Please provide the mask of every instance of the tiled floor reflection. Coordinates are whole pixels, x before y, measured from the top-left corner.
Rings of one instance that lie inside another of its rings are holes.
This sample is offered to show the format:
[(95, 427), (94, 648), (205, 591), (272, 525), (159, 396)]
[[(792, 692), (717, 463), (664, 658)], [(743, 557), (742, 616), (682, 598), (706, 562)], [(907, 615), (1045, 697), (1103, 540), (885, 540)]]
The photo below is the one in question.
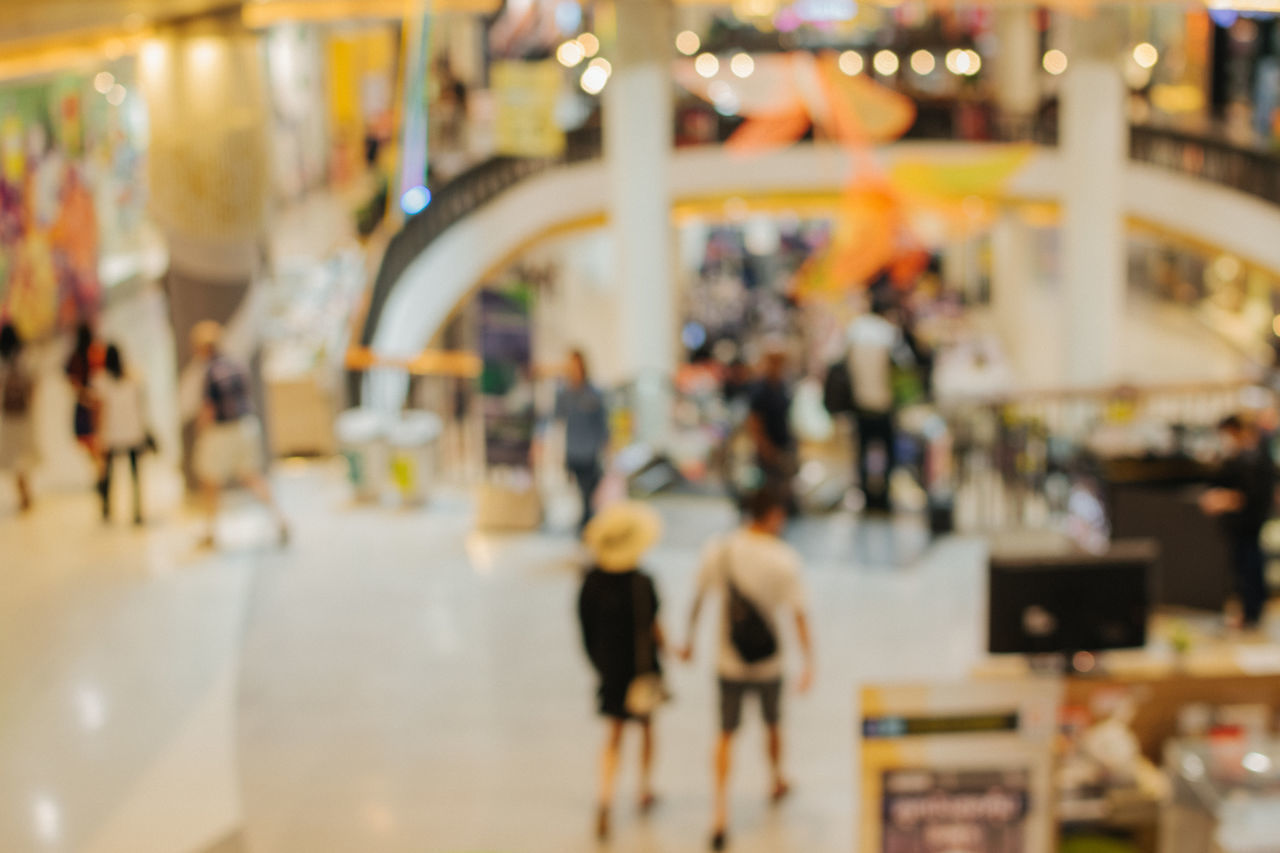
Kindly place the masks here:
[[(0, 591), (0, 850), (185, 853), (209, 848), (242, 851), (584, 851), (598, 849), (591, 835), (595, 757), (601, 731), (593, 712), (593, 687), (573, 620), (581, 556), (571, 538), (538, 534), (486, 538), (470, 532), (469, 501), (447, 493), (425, 512), (352, 506), (337, 468), (319, 465), (282, 470), (276, 480), (295, 525), (294, 546), (282, 553), (269, 546), (270, 531), (252, 505), (233, 506), (221, 530), (227, 549), (214, 556), (193, 551), (197, 529), (178, 519), (140, 531), (99, 528), (86, 498), (50, 498), (31, 519), (0, 518), (8, 581)], [(818, 647), (819, 683), (809, 697), (789, 696), (789, 762), (798, 793), (781, 810), (766, 807), (761, 731), (755, 722), (742, 731), (735, 786), (735, 851), (849, 851), (853, 833), (853, 695), (862, 680), (959, 677), (979, 655), (981, 544), (950, 539), (928, 548), (917, 520), (872, 524), (837, 516), (797, 524), (790, 535), (806, 557)], [(633, 812), (631, 772), (624, 778), (611, 851), (695, 851), (706, 847), (714, 709), (711, 636), (705, 634), (694, 666), (669, 665), (677, 699), (659, 720), (661, 808), (645, 822)], [(667, 627), (681, 637), (697, 558), (708, 537), (733, 525), (728, 507), (703, 498), (674, 498), (659, 502), (669, 533), (649, 563), (659, 580)]]

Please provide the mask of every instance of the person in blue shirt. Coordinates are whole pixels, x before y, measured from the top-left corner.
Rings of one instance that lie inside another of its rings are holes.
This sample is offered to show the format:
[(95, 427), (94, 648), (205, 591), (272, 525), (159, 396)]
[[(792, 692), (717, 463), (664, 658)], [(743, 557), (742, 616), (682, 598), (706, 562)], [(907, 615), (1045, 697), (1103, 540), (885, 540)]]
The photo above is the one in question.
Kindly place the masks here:
[(579, 526), (580, 534), (594, 515), (594, 496), (604, 476), (603, 458), (610, 441), (607, 411), (603, 395), (591, 382), (586, 356), (579, 349), (571, 352), (566, 382), (557, 392), (554, 414), (555, 419), (564, 423), (566, 428), (566, 467), (578, 486), (582, 501), (582, 514)]

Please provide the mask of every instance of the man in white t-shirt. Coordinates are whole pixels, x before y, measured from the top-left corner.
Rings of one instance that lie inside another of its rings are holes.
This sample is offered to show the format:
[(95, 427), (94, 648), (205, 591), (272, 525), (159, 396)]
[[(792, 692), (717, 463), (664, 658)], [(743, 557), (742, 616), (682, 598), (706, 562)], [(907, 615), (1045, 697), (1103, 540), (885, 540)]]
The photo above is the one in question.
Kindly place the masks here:
[[(745, 526), (713, 543), (704, 554), (689, 623), (689, 640), (681, 656), (687, 661), (693, 658), (693, 638), (704, 597), (718, 592), (726, 602), (721, 609), (718, 664), (721, 729), (714, 758), (715, 790), (712, 848), (720, 851), (726, 844), (729, 776), (733, 738), (741, 722), (742, 706), (747, 694), (758, 694), (768, 735), (767, 746), (773, 777), (772, 799), (779, 802), (790, 790), (782, 772), (781, 703), (784, 672), (779, 617), (793, 617), (805, 664), (797, 688), (804, 693), (812, 682), (812, 651), (799, 554), (779, 538), (787, 522), (785, 497), (770, 490), (762, 490), (747, 501)], [(752, 603), (778, 642), (773, 655), (750, 664), (744, 661), (732, 638), (728, 606), (730, 583), (740, 595)]]
[[(895, 462), (895, 434), (892, 372), (894, 353), (904, 343), (901, 329), (886, 317), (890, 306), (882, 297), (873, 298), (871, 311), (859, 316), (850, 324), (847, 334), (849, 347), (848, 366), (852, 384), (854, 415), (857, 427), (859, 479), (866, 498), (867, 510), (886, 511), (890, 508), (888, 484)], [(879, 451), (879, 464), (872, 465), (872, 450)]]

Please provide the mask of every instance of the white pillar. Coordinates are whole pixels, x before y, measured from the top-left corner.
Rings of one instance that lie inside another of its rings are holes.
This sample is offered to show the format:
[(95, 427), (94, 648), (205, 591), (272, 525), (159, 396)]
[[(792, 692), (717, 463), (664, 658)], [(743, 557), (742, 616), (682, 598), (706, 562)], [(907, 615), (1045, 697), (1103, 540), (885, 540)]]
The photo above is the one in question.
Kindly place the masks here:
[(1028, 290), (1035, 285), (1033, 278), (1033, 255), (1029, 229), (1016, 211), (1005, 211), (995, 225), (992, 236), (992, 261), (991, 302), (998, 332), (1005, 346), (1009, 361), (1014, 364), (1022, 363), (1026, 345), (1025, 333), (1028, 317)]
[(1127, 157), (1126, 91), (1114, 52), (1099, 49), (1090, 56), (1073, 55), (1062, 89), (1060, 139), (1064, 184), (1063, 237), (1063, 289), (1066, 320), (1066, 378), (1072, 384), (1089, 386), (1113, 383), (1117, 379), (1118, 357), (1126, 292), (1125, 232), (1122, 199), (1122, 185)]
[(652, 445), (661, 445), (669, 424), (670, 406), (669, 384), (676, 369), (676, 323), (669, 170), (672, 146), (672, 94), (669, 3), (658, 0), (618, 0), (616, 7), (617, 40), (610, 60), (614, 70), (604, 92), (604, 139), (609, 178), (611, 228), (616, 249), (621, 334), (618, 344), (626, 374), (636, 382), (634, 417), (636, 438)]
[(1040, 104), (1040, 78), (1039, 33), (1035, 23), (1036, 9), (1022, 6), (1010, 6), (997, 9), (995, 22), (996, 42), (999, 51), (994, 64), (996, 96), (1002, 115), (1013, 126), (1034, 116)]
[(257, 324), (261, 304), (253, 299), (253, 287), (266, 243), (271, 182), (269, 132), (271, 112), (259, 34), (246, 30), (237, 20), (213, 19), (165, 28), (146, 41), (139, 56), (139, 82), (148, 104), (149, 148), (149, 209), (154, 220), (165, 236), (169, 255), (166, 290), (181, 371), (179, 400), (183, 425), (184, 462), (189, 484), (195, 486), (190, 467), (198, 403), (199, 375), (189, 346), (189, 333), (197, 322), (213, 318), (227, 326), (226, 347), (257, 371), (260, 336)]

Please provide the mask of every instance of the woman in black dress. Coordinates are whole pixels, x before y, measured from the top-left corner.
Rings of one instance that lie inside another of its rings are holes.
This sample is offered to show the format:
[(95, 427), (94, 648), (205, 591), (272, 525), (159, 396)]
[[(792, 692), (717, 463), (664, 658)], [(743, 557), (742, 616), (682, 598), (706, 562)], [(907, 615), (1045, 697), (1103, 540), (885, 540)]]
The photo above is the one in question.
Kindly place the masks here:
[(595, 564), (587, 574), (579, 596), (578, 609), (585, 650), (600, 679), (598, 692), (599, 710), (609, 724), (601, 758), (597, 834), (601, 839), (608, 836), (610, 810), (624, 727), (627, 722), (636, 722), (642, 733), (640, 808), (646, 814), (655, 803), (650, 780), (653, 751), (652, 716), (636, 716), (627, 708), (627, 695), (637, 675), (659, 674), (663, 637), (657, 618), (659, 602), (652, 577), (638, 569), (639, 560), (660, 538), (661, 524), (655, 512), (644, 505), (627, 501), (608, 508), (589, 524), (583, 536)]

